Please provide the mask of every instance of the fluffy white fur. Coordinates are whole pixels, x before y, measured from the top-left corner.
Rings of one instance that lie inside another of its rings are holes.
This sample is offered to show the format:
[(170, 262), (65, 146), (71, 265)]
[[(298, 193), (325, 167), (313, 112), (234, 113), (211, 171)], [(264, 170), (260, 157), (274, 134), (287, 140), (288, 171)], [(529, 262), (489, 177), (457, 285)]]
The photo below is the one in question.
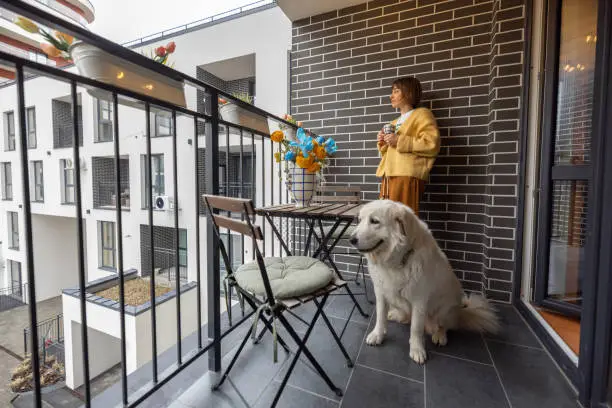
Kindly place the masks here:
[(498, 317), (484, 297), (475, 295), (464, 296), (460, 283), (452, 270), (448, 260), (438, 245), (425, 223), (420, 220), (408, 206), (389, 200), (376, 200), (365, 205), (360, 212), (359, 222), (350, 242), (367, 257), (369, 269), (374, 285), (376, 300), (376, 325), (366, 338), (367, 345), (378, 345), (382, 343), (387, 330), (387, 319), (411, 324), (410, 337), (410, 357), (419, 364), (425, 363), (426, 357), (423, 336), (425, 331), (432, 336), (433, 343), (442, 346), (447, 343), (447, 329), (463, 329), (481, 332), (496, 332), (499, 327)]

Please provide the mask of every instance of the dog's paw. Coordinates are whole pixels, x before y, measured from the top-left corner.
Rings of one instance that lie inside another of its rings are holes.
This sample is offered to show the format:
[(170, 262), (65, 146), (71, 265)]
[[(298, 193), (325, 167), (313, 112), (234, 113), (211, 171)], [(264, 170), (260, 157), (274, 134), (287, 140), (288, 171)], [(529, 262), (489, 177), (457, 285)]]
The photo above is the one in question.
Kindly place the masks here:
[(441, 346), (445, 346), (447, 343), (447, 338), (446, 331), (444, 330), (438, 329), (432, 336), (432, 342), (436, 345)]
[(410, 350), (410, 354), (409, 354), (412, 360), (413, 360), (418, 364), (424, 364), (426, 360), (427, 357), (425, 349), (421, 346), (411, 346)]
[(383, 341), (384, 337), (384, 333), (376, 330), (374, 330), (368, 334), (366, 338), (366, 344), (373, 346), (380, 345)]
[(410, 323), (411, 318), (410, 315), (403, 312), (397, 309), (392, 309), (388, 312), (387, 319), (391, 321), (395, 321), (399, 323), (406, 324)]

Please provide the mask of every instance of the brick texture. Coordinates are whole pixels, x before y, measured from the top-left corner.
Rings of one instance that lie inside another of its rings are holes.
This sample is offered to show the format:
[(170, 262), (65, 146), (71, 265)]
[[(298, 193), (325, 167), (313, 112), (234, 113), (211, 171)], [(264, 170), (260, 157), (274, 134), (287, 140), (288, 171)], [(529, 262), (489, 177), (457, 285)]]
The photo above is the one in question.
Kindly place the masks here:
[[(442, 137), (442, 145), (423, 198), (421, 217), (427, 222), (452, 264), (465, 289), (486, 294), (489, 298), (505, 302), (510, 301), (515, 254), (518, 181), (519, 113), (524, 53), (524, 6), (522, 1), (489, 0), (415, 1), (384, 1), (378, 0), (294, 22), (293, 33), (291, 89), (292, 114), (317, 133), (334, 136), (340, 148), (325, 179), (331, 183), (356, 185), (362, 188), (364, 200), (378, 198), (380, 180), (374, 175), (379, 159), (375, 138), (382, 125), (399, 116), (389, 105), (390, 84), (400, 76), (416, 76), (422, 82), (424, 93), (421, 105), (432, 109), (438, 121)], [(335, 259), (343, 271), (356, 271), (359, 258), (349, 248), (340, 246)]]

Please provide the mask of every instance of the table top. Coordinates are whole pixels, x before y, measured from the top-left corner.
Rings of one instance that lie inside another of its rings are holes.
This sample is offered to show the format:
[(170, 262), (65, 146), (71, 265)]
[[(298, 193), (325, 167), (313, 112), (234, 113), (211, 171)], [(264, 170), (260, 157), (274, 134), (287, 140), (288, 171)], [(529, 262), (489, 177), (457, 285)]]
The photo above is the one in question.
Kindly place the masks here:
[(338, 219), (349, 220), (353, 220), (357, 218), (361, 209), (364, 204), (346, 203), (332, 203), (315, 204), (304, 207), (298, 207), (294, 204), (284, 204), (258, 208), (255, 210), (258, 215), (268, 215), (274, 217), (282, 217), (308, 219), (323, 219), (334, 220)]

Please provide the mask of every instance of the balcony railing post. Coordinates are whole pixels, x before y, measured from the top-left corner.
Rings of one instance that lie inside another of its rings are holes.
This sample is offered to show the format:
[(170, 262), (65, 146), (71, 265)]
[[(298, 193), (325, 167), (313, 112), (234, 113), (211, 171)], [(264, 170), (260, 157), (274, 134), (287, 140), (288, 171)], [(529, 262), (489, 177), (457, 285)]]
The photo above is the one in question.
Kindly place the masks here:
[(32, 220), (30, 190), (30, 184), (28, 159), (27, 135), (25, 105), (25, 83), (23, 65), (19, 64), (17, 67), (17, 89), (19, 120), (20, 153), (22, 176), (24, 227), (26, 242), (26, 260), (28, 280), (29, 297), (30, 301), (29, 306), (29, 312), (31, 332), (32, 368), (34, 385), (34, 402), (36, 407), (42, 407), (41, 396), (40, 369), (40, 362), (38, 353), (33, 351), (38, 350), (37, 308), (36, 304), (35, 277), (33, 247)]
[[(207, 247), (207, 272), (208, 334), (209, 340), (214, 341), (214, 345), (209, 352), (209, 370), (217, 372), (221, 370), (221, 320), (220, 301), (221, 297), (220, 288), (220, 273), (219, 244), (212, 227), (207, 225), (206, 233)], [(206, 132), (205, 161), (206, 165), (205, 172), (207, 176), (206, 187), (206, 193), (215, 195), (219, 194), (219, 117), (218, 94), (214, 88), (211, 92), (211, 112), (210, 131)]]
[[(80, 154), (79, 147), (80, 135), (78, 101), (77, 86), (76, 82), (72, 79), (71, 84), (72, 119), (73, 131), (72, 143), (73, 145), (73, 161), (75, 165), (74, 173), (77, 234), (79, 244), (77, 249), (78, 255), (79, 289), (79, 295), (81, 319), (81, 330), (83, 371), (83, 375), (85, 394), (85, 406), (90, 408), (91, 404), (90, 374), (89, 365), (88, 324), (87, 319), (86, 284), (85, 259), (84, 232), (82, 203), (80, 165)], [(34, 348), (31, 352), (35, 353)]]

